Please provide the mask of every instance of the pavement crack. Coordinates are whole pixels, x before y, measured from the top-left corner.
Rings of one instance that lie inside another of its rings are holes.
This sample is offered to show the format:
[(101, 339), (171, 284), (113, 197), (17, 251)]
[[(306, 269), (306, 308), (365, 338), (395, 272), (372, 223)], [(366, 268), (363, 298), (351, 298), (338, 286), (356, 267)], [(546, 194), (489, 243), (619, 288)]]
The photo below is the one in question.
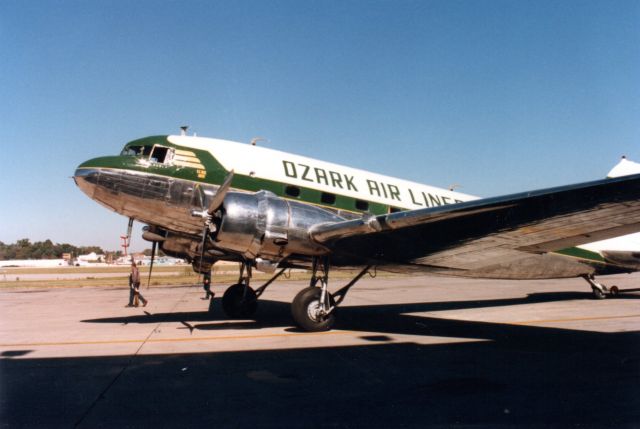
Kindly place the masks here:
[[(106, 395), (109, 390), (113, 387), (122, 376), (129, 368), (144, 346), (155, 332), (160, 332), (159, 328), (164, 322), (160, 322), (152, 329), (151, 329), (148, 335), (136, 350), (129, 358), (125, 364), (115, 377), (108, 384), (95, 399), (75, 423), (73, 428), (78, 428), (84, 421), (98, 404)], [(170, 312), (174, 312), (184, 297), (188, 293), (186, 291), (170, 310)], [(145, 311), (145, 313), (150, 314)]]

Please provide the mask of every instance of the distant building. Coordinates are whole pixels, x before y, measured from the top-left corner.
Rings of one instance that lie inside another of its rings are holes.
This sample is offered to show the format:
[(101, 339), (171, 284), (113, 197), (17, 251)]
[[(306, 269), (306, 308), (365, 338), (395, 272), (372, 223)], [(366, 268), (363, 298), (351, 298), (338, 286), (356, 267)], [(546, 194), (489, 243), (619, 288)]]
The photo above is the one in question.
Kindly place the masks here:
[[(172, 265), (179, 265), (185, 263), (184, 259), (180, 259), (167, 256), (156, 256), (154, 260), (154, 265), (162, 266), (165, 265), (167, 266)], [(145, 256), (141, 262), (141, 265), (151, 265), (151, 256)]]
[(77, 259), (77, 261), (82, 262), (92, 263), (99, 262), (104, 262), (105, 258), (105, 256), (103, 255), (99, 255), (94, 252), (84, 255), (79, 255)]
[(122, 256), (118, 258), (114, 261), (115, 264), (120, 265), (127, 265), (131, 264), (132, 259), (139, 265), (143, 265), (145, 257), (144, 253), (139, 252), (141, 253), (132, 253), (126, 256)]

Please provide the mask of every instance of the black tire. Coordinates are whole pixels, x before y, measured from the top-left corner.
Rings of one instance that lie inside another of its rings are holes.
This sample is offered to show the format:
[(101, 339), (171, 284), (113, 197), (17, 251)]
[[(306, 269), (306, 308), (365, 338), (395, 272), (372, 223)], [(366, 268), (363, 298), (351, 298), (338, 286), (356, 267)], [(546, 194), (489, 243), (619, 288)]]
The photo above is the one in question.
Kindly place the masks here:
[[(319, 287), (310, 287), (302, 290), (297, 294), (292, 303), (291, 308), (292, 315), (295, 322), (301, 329), (311, 332), (327, 331), (332, 327), (335, 321), (335, 310), (330, 314), (318, 320), (313, 314), (313, 310), (319, 305), (321, 290)], [(332, 307), (335, 303), (333, 297), (329, 294), (329, 302)]]
[(610, 287), (609, 289), (609, 293), (611, 297), (618, 297), (620, 293), (620, 291), (618, 287), (614, 285), (615, 286)]
[(222, 304), (223, 310), (228, 317), (233, 318), (247, 318), (252, 316), (256, 313), (257, 307), (257, 297), (255, 291), (250, 287), (243, 284), (236, 284), (229, 287), (225, 292), (222, 298)]

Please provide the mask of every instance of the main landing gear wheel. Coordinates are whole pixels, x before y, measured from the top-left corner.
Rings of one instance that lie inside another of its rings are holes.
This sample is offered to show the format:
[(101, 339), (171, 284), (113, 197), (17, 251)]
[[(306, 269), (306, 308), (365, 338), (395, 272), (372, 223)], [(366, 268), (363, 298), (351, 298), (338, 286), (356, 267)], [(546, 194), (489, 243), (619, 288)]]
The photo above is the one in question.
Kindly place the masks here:
[(229, 287), (225, 292), (222, 298), (222, 306), (225, 314), (231, 318), (245, 318), (253, 316), (256, 312), (257, 308), (257, 296), (255, 292), (251, 287), (244, 284), (236, 284)]
[[(293, 300), (291, 308), (294, 321), (298, 326), (306, 331), (315, 332), (330, 330), (335, 321), (335, 313), (333, 312), (326, 314), (320, 301), (322, 290), (318, 287), (309, 287), (300, 291)], [(327, 293), (329, 308), (334, 307), (335, 302), (332, 296)]]

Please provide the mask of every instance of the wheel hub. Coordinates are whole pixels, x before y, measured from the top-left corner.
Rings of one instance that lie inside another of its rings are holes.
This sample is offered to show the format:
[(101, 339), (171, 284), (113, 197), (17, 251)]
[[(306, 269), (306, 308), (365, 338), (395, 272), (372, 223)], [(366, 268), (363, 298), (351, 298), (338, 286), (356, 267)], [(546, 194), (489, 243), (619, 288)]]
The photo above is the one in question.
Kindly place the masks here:
[(324, 320), (324, 312), (321, 305), (319, 300), (314, 300), (309, 303), (307, 310), (307, 314), (312, 321), (317, 322)]

